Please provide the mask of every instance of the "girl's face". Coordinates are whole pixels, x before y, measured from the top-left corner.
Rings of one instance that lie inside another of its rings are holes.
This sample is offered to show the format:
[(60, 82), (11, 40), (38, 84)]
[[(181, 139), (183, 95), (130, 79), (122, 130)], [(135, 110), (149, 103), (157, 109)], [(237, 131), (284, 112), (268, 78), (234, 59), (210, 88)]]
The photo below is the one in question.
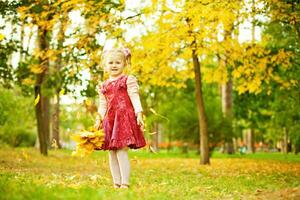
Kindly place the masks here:
[(122, 74), (124, 69), (125, 65), (124, 55), (121, 53), (111, 53), (107, 55), (105, 62), (106, 71), (108, 72), (111, 77), (116, 77)]

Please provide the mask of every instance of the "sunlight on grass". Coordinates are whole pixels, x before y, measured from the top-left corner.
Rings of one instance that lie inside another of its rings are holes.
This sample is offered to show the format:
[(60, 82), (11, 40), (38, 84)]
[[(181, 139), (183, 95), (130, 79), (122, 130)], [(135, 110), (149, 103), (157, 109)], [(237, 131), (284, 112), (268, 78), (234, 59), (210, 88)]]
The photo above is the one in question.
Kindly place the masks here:
[(131, 169), (131, 188), (127, 190), (113, 189), (108, 165), (107, 152), (97, 151), (88, 157), (80, 158), (71, 157), (71, 150), (50, 150), (48, 157), (41, 156), (38, 150), (32, 148), (0, 149), (1, 164), (0, 169), (0, 185), (1, 199), (38, 199), (42, 196), (52, 199), (167, 199), (254, 199), (266, 197), (283, 198), (291, 199), (300, 194), (300, 163), (293, 159), (293, 163), (274, 160), (262, 160), (260, 154), (257, 159), (253, 158), (225, 158), (220, 155), (216, 158), (212, 158), (210, 166), (200, 166), (197, 155), (190, 158), (175, 157), (175, 153), (168, 157), (166, 153), (151, 154), (145, 151), (130, 151)]

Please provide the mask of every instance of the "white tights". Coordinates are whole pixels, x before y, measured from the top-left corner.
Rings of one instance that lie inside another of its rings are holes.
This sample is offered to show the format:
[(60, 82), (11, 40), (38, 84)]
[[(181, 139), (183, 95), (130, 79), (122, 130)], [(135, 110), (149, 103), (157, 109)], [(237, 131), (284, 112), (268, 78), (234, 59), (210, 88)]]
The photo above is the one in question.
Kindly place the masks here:
[(113, 150), (109, 151), (109, 161), (110, 169), (114, 184), (124, 184), (129, 185), (130, 165), (129, 159), (128, 156), (128, 150), (126, 147), (125, 149), (115, 150)]

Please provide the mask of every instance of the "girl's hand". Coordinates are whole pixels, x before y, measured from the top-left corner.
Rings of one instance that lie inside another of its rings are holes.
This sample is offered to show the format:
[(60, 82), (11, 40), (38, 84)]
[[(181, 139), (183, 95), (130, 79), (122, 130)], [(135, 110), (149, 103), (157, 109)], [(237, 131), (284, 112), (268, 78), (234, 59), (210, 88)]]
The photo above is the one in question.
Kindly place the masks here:
[(97, 131), (98, 130), (101, 129), (101, 125), (102, 121), (100, 115), (97, 115), (96, 120), (94, 127)]
[(140, 127), (143, 132), (144, 126), (143, 117), (142, 112), (139, 112), (137, 115), (137, 123)]
[(101, 124), (100, 119), (98, 122), (97, 120), (94, 126), (95, 129), (97, 130), (101, 129)]

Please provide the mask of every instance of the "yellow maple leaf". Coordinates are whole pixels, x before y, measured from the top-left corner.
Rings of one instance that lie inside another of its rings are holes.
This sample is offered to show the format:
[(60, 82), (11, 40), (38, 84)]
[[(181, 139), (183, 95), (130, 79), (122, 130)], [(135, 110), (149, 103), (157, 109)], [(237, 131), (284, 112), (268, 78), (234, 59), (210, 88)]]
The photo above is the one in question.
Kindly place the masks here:
[(158, 133), (156, 132), (151, 132), (153, 133), (149, 133), (149, 135), (154, 135)]
[(58, 149), (57, 141), (53, 138), (51, 146), (52, 147), (56, 150), (57, 149)]
[(36, 106), (39, 102), (40, 98), (40, 94), (38, 94), (34, 101), (34, 105)]
[(38, 65), (34, 65), (30, 66), (30, 71), (36, 74), (40, 74), (40, 73), (44, 72), (44, 67), (41, 66), (37, 64)]
[(34, 84), (34, 80), (30, 78), (26, 78), (22, 80), (22, 83), (25, 85), (30, 85)]
[(157, 153), (155, 149), (150, 145), (149, 148), (151, 152), (156, 153)]
[(235, 70), (233, 70), (232, 74), (233, 78), (238, 78), (242, 75), (241, 74), (236, 68)]
[(157, 115), (157, 112), (152, 108), (148, 109), (154, 114)]
[(59, 93), (59, 95), (64, 95), (65, 94), (65, 90), (66, 89), (62, 88)]
[(0, 41), (4, 39), (6, 37), (2, 34), (0, 34)]

